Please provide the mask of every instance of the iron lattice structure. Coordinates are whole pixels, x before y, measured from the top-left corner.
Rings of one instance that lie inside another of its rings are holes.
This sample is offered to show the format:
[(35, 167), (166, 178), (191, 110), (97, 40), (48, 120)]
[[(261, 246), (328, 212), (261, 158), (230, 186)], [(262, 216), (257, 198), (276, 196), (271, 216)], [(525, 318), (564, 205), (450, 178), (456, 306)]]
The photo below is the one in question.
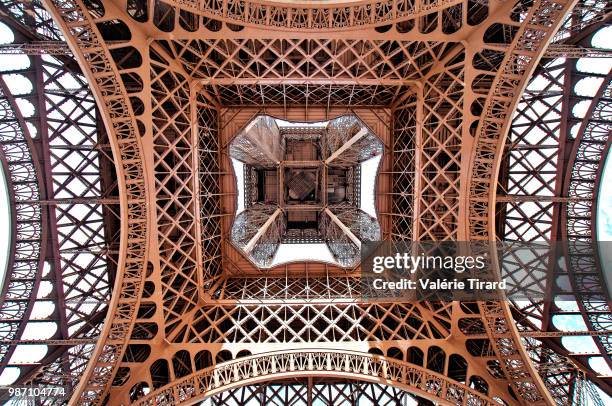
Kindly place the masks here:
[[(339, 116), (322, 125), (300, 127), (290, 126), (279, 126), (273, 116), (261, 115), (254, 118), (230, 143), (228, 156), (244, 165), (242, 185), (236, 186), (244, 196), (244, 211), (237, 212), (231, 230), (231, 241), (248, 256), (258, 268), (270, 268), (273, 264), (275, 255), (283, 242), (304, 239), (325, 242), (337, 263), (344, 267), (354, 267), (359, 263), (361, 242), (380, 240), (380, 229), (378, 221), (361, 209), (360, 180), (361, 164), (368, 159), (382, 155), (383, 143), (365, 124), (354, 115)], [(343, 190), (335, 194), (336, 188)]]
[[(598, 373), (588, 359), (599, 356), (610, 368), (610, 304), (597, 251), (571, 250), (560, 264), (543, 257), (529, 265), (553, 275), (542, 283), (554, 293), (556, 279), (564, 278), (571, 287), (572, 310), (553, 302), (364, 302), (361, 296), (358, 268), (300, 261), (267, 269), (257, 268), (231, 240), (234, 233), (247, 245), (266, 218), (261, 212), (236, 216), (237, 188), (230, 156), (230, 141), (261, 114), (293, 122), (327, 121), (353, 114), (383, 141), (382, 156), (375, 189), (378, 226), (353, 209), (328, 207), (322, 232), (337, 244), (338, 258), (350, 257), (361, 239), (420, 240), (596, 241), (596, 203), (604, 162), (610, 147), (610, 72), (591, 72), (575, 58), (610, 54), (593, 48), (592, 37), (610, 22), (610, 4), (596, 1), (371, 0), (309, 4), (256, 0), (146, 1), (49, 0), (25, 2), (2, 1), (2, 21), (15, 36), (6, 52), (19, 53), (23, 64), (0, 73), (0, 155), (10, 194), (12, 246), (0, 302), (0, 373), (18, 370), (14, 383), (65, 386), (68, 397), (40, 400), (45, 404), (174, 404), (195, 402), (281, 404), (344, 403), (399, 404), (412, 397), (422, 405), (581, 404), (592, 394), (592, 382), (611, 394), (610, 377)], [(555, 327), (555, 315), (581, 316), (598, 352), (580, 355), (563, 347), (561, 338), (578, 334)], [(20, 363), (12, 356), (30, 344), (47, 349), (39, 361)], [(279, 223), (256, 249), (265, 261), (282, 233)], [(28, 338), (31, 323), (53, 323), (52, 333)], [(332, 154), (355, 135), (342, 131), (326, 146)], [(597, 79), (597, 91), (583, 94), (575, 86), (586, 76)], [(9, 75), (22, 75), (33, 87), (17, 93)], [(358, 140), (347, 160), (361, 159)]]

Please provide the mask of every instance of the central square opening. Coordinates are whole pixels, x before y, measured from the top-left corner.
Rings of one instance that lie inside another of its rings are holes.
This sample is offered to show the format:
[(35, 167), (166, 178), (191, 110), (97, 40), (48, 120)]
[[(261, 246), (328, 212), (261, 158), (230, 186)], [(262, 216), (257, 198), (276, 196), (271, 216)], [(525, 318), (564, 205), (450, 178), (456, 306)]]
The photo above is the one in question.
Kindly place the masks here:
[[(328, 121), (306, 123), (288, 122), (264, 115), (259, 115), (242, 127), (230, 143), (229, 154), (234, 166), (234, 172), (242, 175), (236, 179), (238, 195), (243, 199), (242, 207), (238, 207), (232, 228), (232, 242), (244, 252), (251, 261), (259, 267), (267, 267), (284, 262), (275, 255), (281, 250), (285, 262), (299, 260), (303, 255), (319, 250), (315, 259), (331, 262), (344, 266), (352, 266), (357, 262), (361, 236), (373, 234), (363, 230), (379, 230), (380, 226), (374, 213), (364, 212), (362, 204), (362, 189), (368, 201), (374, 200), (374, 181), (383, 148), (380, 140), (356, 115), (342, 115)], [(362, 188), (362, 180), (369, 180), (367, 188)], [(366, 168), (364, 179), (362, 179), (362, 168)]]

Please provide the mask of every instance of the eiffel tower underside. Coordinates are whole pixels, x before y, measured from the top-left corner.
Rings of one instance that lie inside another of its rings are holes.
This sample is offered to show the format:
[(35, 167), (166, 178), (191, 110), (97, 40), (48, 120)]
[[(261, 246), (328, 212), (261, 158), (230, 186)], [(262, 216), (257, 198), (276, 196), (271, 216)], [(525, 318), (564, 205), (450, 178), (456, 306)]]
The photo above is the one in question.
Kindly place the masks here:
[[(612, 125), (612, 86), (611, 3), (593, 0), (334, 0), (313, 2), (274, 0), (33, 0), (0, 2), (0, 156), (8, 209), (7, 257), (0, 299), (0, 386), (62, 388), (53, 396), (36, 398), (33, 404), (142, 405), (206, 404), (211, 405), (603, 405), (612, 393), (612, 313), (605, 267), (607, 253), (594, 243), (555, 262), (545, 255), (523, 265), (549, 276), (539, 282), (554, 300), (460, 301), (364, 301), (360, 285), (359, 246), (368, 239), (419, 241), (597, 242), (599, 205)], [(272, 260), (285, 244), (325, 243), (335, 261), (299, 260), (278, 264)], [(361, 164), (375, 155), (380, 160), (372, 192), (359, 189), (367, 175)], [(373, 195), (375, 214), (358, 203), (366, 193)], [(14, 404), (24, 401), (1, 389), (0, 400)]]

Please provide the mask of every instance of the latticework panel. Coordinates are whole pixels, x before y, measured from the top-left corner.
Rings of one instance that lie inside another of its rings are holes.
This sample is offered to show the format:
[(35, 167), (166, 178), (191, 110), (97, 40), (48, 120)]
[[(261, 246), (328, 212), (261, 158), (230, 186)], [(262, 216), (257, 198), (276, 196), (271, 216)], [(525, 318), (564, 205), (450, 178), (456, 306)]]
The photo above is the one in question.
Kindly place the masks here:
[[(507, 167), (504, 171), (502, 182), (508, 182), (501, 186), (506, 194), (526, 196), (555, 196), (558, 155), (566, 138), (561, 139), (561, 129), (563, 98), (566, 65), (564, 59), (547, 63), (527, 88), (517, 107), (508, 140), (508, 147), (505, 158)], [(545, 241), (551, 239), (552, 219), (552, 202), (542, 199), (538, 201), (518, 201), (505, 203), (504, 239), (524, 241)]]
[[(600, 95), (605, 95), (606, 65), (585, 55), (582, 59), (557, 58), (547, 60), (538, 67), (518, 105), (506, 145), (498, 184), (497, 227), (498, 237), (508, 240), (527, 241), (555, 241), (560, 240), (591, 241), (595, 228), (591, 219), (596, 217), (597, 182), (601, 174), (603, 159), (610, 131), (606, 126), (606, 114), (595, 118), (594, 114)], [(610, 326), (606, 314), (610, 310), (603, 295), (597, 248), (589, 243), (570, 244), (565, 253), (565, 262), (558, 264), (548, 255), (534, 257), (529, 264), (533, 274), (545, 275), (538, 289), (551, 292), (548, 301), (533, 299), (516, 302), (515, 318), (522, 328), (529, 330), (557, 331), (561, 327), (560, 320), (571, 320), (578, 325), (584, 323), (587, 330), (597, 333), (593, 340), (585, 338), (603, 354), (607, 354), (606, 336), (597, 334)], [(583, 46), (591, 45), (591, 40), (604, 24), (597, 23), (605, 18), (606, 3), (595, 2), (579, 2), (553, 40)], [(582, 354), (566, 347), (564, 340), (544, 340), (539, 345), (550, 346), (560, 353), (567, 355), (584, 368), (588, 377), (604, 387), (610, 387), (608, 382), (592, 370), (591, 357), (598, 353)], [(566, 404), (571, 397), (579, 396), (579, 390), (562, 389), (558, 379), (573, 380), (585, 373), (573, 370), (544, 379), (548, 387), (555, 387), (555, 400), (560, 404)], [(582, 142), (588, 131), (584, 131), (590, 124), (591, 116), (597, 123), (592, 128), (598, 128), (595, 142)], [(558, 331), (558, 338), (573, 335), (576, 331)], [(594, 320), (603, 320), (601, 326), (589, 324)], [(610, 365), (609, 356), (604, 355), (603, 361)], [(593, 298), (593, 306), (581, 302), (589, 302)], [(568, 282), (558, 285), (560, 279)]]
[(254, 205), (253, 207), (238, 214), (235, 219), (232, 227), (231, 238), (238, 246), (244, 248), (260, 229), (277, 208), (271, 205)]
[(583, 0), (577, 2), (571, 12), (566, 16), (565, 20), (553, 38), (553, 42), (562, 42), (588, 28), (605, 21), (609, 18), (609, 14), (612, 9), (610, 3), (604, 0)]
[[(307, 81), (314, 84), (322, 82), (330, 84), (334, 81), (367, 85), (379, 83), (401, 85), (410, 80), (415, 80), (425, 75), (448, 48), (448, 44), (440, 42), (351, 40), (329, 40), (293, 38), (278, 40), (243, 38), (245, 39), (221, 39), (213, 40), (202, 38), (197, 40), (160, 42), (185, 68), (195, 79), (202, 79), (204, 83), (214, 82), (213, 87), (235, 83), (250, 84), (263, 79), (269, 83), (294, 82)], [(265, 61), (251, 62), (260, 55), (265, 55)]]
[[(425, 80), (422, 95), (423, 122), (422, 126), (418, 162), (415, 172), (419, 174), (419, 194), (416, 222), (412, 227), (417, 227), (415, 234), (417, 239), (432, 240), (458, 239), (458, 230), (461, 156), (464, 114), (465, 59), (464, 50), (459, 50), (457, 55), (445, 61), (445, 72), (434, 73)], [(472, 90), (474, 90), (476, 82), (472, 82)]]
[(243, 165), (243, 176), (244, 190), (243, 203), (245, 208), (249, 207), (258, 200), (257, 179), (257, 173), (254, 167), (247, 165)]
[[(58, 234), (59, 265), (62, 270), (63, 292), (66, 303), (66, 320), (68, 333), (72, 334), (83, 327), (94, 314), (97, 319), (104, 314), (111, 294), (112, 275), (116, 269), (119, 211), (114, 169), (110, 159), (105, 132), (97, 123), (98, 115), (93, 95), (87, 90), (87, 83), (84, 77), (67, 69), (62, 61), (52, 57), (44, 57), (42, 61), (48, 138), (50, 174), (53, 182), (53, 198), (59, 202), (55, 205)], [(65, 89), (67, 81), (78, 82), (77, 93)]]
[[(247, 343), (252, 345), (270, 343), (326, 343), (403, 340), (431, 338), (441, 338), (448, 334), (447, 330), (439, 325), (448, 325), (448, 319), (442, 318), (443, 324), (424, 321), (419, 305), (413, 304), (312, 304), (296, 306), (282, 303), (277, 304), (269, 304), (259, 305), (229, 305), (205, 306), (197, 311), (189, 330), (179, 340), (185, 342), (222, 343)], [(224, 324), (228, 328), (221, 328)]]
[(386, 107), (399, 97), (406, 90), (406, 86), (398, 85), (394, 86), (364, 85), (349, 86), (334, 84), (320, 84), (316, 83), (304, 85), (291, 83), (283, 85), (269, 84), (263, 81), (263, 83), (247, 84), (210, 85), (203, 88), (208, 94), (222, 105), (231, 106), (250, 105), (254, 103), (263, 106), (282, 106), (286, 107), (299, 106), (341, 106), (360, 107), (367, 106)]
[(361, 205), (361, 165), (356, 165), (347, 169), (347, 191), (348, 203), (353, 206), (357, 207)]
[(263, 406), (268, 405), (278, 406), (285, 405), (300, 405), (314, 404), (331, 405), (346, 404), (350, 405), (367, 404), (386, 406), (401, 406), (410, 405), (413, 401), (413, 396), (402, 390), (390, 386), (361, 382), (341, 381), (332, 383), (327, 380), (315, 379), (289, 383), (275, 382), (250, 386), (246, 386), (223, 392), (204, 401), (203, 405), (208, 406), (255, 404)]
[(26, 23), (31, 29), (30, 33), (35, 35), (42, 39), (53, 40), (61, 40), (63, 36), (62, 32), (55, 23), (48, 11), (44, 8), (40, 2), (33, 2), (29, 4), (19, 1), (3, 0), (0, 6), (4, 10), (6, 10), (7, 14), (19, 22)]
[[(14, 217), (13, 226), (10, 231), (12, 239), (10, 249), (16, 254), (8, 260), (7, 271), (2, 287), (3, 298), (0, 313), (3, 319), (9, 321), (2, 324), (0, 331), (3, 340), (12, 340), (18, 338), (23, 329), (34, 304), (36, 291), (40, 280), (39, 269), (44, 255), (41, 251), (47, 225), (43, 226), (41, 208), (36, 202), (40, 197), (38, 177), (35, 162), (32, 158), (31, 146), (24, 133), (25, 123), (16, 107), (14, 99), (1, 76), (0, 78), (0, 107), (3, 120), (0, 130), (0, 155), (5, 181), (8, 187), (10, 199), (10, 209)], [(7, 345), (1, 345), (0, 350), (0, 360), (5, 366), (13, 349)]]
[[(492, 184), (487, 175), (500, 173), (499, 161), (494, 158), (502, 151), (510, 112), (518, 101), (518, 93), (525, 85), (530, 72), (535, 66), (534, 60), (527, 52), (546, 42), (552, 33), (551, 27), (560, 24), (568, 4), (553, 2), (541, 2), (528, 11), (522, 4), (517, 4), (510, 13), (513, 23), (498, 26), (484, 37), (486, 47), (495, 52), (495, 44), (506, 44), (515, 51), (505, 54), (499, 63), (480, 64), (482, 72), (480, 83), (485, 85), (488, 94), (482, 108), (476, 108), (481, 121), (475, 126), (476, 136), (471, 175), (469, 213), (470, 220), (468, 238), (476, 240), (494, 238), (494, 221), (489, 205), (495, 199), (496, 183)], [(508, 347), (516, 348), (513, 355), (499, 365), (505, 375), (525, 373), (534, 367), (525, 360), (526, 353), (521, 354), (524, 349), (516, 338), (509, 340), (502, 337), (504, 333), (513, 331), (515, 327), (512, 321), (502, 319), (509, 317), (509, 310), (502, 304), (487, 303), (480, 305), (490, 327), (489, 335), (497, 356), (512, 353)], [(553, 403), (553, 398), (536, 376), (533, 381), (512, 384), (517, 395), (529, 401), (536, 402), (546, 398)], [(518, 26), (525, 21), (529, 21), (529, 28)]]
[(327, 158), (331, 155), (360, 131), (363, 127), (363, 125), (357, 117), (350, 115), (352, 116), (344, 116), (333, 119), (326, 125), (326, 133), (323, 145), (323, 157)]
[(383, 146), (378, 137), (374, 134), (355, 116), (344, 116), (331, 120), (326, 127), (326, 134), (323, 151), (324, 158), (328, 159), (329, 164), (336, 166), (353, 166), (375, 156), (382, 154), (383, 150)]
[(212, 293), (212, 297), (217, 300), (252, 300), (259, 299), (263, 300), (274, 299), (317, 299), (321, 300), (328, 299), (343, 299), (357, 298), (359, 294), (359, 278), (355, 276), (337, 276), (328, 274), (323, 277), (310, 276), (304, 277), (276, 277), (246, 278), (228, 278)]
[(160, 269), (167, 332), (171, 331), (174, 325), (180, 321), (182, 312), (191, 310), (197, 304), (198, 290), (197, 221), (195, 195), (197, 178), (195, 178), (193, 170), (197, 161), (195, 144), (192, 132), (192, 114), (190, 102), (191, 93), (185, 76), (169, 67), (168, 61), (151, 49), (151, 82), (153, 135), (156, 188), (157, 217)]
[[(397, 30), (404, 33), (418, 26), (420, 32), (430, 32), (440, 27), (445, 33), (454, 33), (462, 27), (465, 14), (471, 17), (486, 14), (488, 8), (486, 3), (472, 3), (453, 0), (426, 1), (418, 0), (372, 0), (353, 5), (324, 4), (315, 6), (306, 3), (294, 5), (281, 3), (269, 5), (250, 0), (238, 3), (226, 0), (209, 0), (203, 1), (181, 0), (171, 0), (169, 4), (181, 7), (181, 14), (187, 17), (181, 23), (182, 28), (191, 31), (197, 29), (198, 25), (197, 13), (204, 16), (204, 25), (216, 31), (220, 28), (221, 21), (225, 21), (236, 30), (241, 30), (244, 25), (274, 29), (282, 29), (310, 31), (327, 30), (331, 31), (371, 26), (382, 26), (382, 32), (389, 30), (393, 24), (397, 24)], [(132, 13), (141, 15), (148, 9), (144, 7), (132, 7)], [(171, 6), (165, 5), (157, 7), (155, 11), (162, 12)]]
[(393, 189), (392, 205), (393, 217), (391, 236), (391, 240), (411, 240), (415, 238), (414, 231), (415, 216), (414, 212), (416, 185), (418, 178), (415, 174), (416, 166), (415, 157), (420, 138), (417, 123), (417, 111), (420, 107), (417, 103), (416, 95), (410, 95), (403, 104), (395, 109), (393, 120)]
[(258, 117), (247, 126), (241, 133), (236, 135), (230, 146), (229, 151), (231, 157), (251, 166), (264, 167), (272, 167), (284, 158), (284, 151), (281, 133), (273, 117), (263, 115)]
[[(77, 384), (91, 356), (95, 341), (99, 337), (109, 301), (116, 267), (119, 232), (119, 201), (112, 158), (105, 132), (98, 121), (99, 116), (93, 96), (72, 55), (55, 56), (23, 56), (16, 58), (2, 74), (17, 94), (19, 102), (11, 108), (16, 112), (25, 111), (20, 124), (31, 148), (20, 164), (20, 183), (27, 184), (26, 168), (36, 180), (38, 195), (29, 196), (27, 204), (35, 210), (25, 213), (21, 204), (17, 205), (17, 230), (28, 233), (33, 244), (36, 240), (32, 227), (43, 233), (46, 242), (40, 246), (39, 261), (21, 290), (29, 285), (33, 289), (27, 297), (21, 297), (18, 309), (26, 310), (29, 304), (35, 304), (23, 321), (29, 321), (27, 327), (17, 325), (18, 317), (6, 324), (18, 327), (17, 334), (8, 338), (6, 349), (26, 354), (30, 361), (23, 363), (24, 356), (3, 360), (2, 369), (19, 370), (17, 382), (67, 387), (70, 391)], [(24, 4), (4, 2), (0, 5), (7, 14), (6, 22), (11, 28), (16, 43), (44, 39), (61, 39), (63, 35), (39, 3)], [(32, 216), (37, 213), (44, 226), (37, 225)], [(25, 272), (26, 258), (22, 257), (20, 269)], [(30, 188), (22, 187), (16, 198)], [(66, 402), (66, 397), (59, 397), (56, 403)], [(26, 164), (30, 159), (38, 162), (32, 166)], [(34, 360), (30, 354), (43, 354)], [(20, 224), (20, 217), (29, 225)], [(22, 154), (29, 150), (20, 147)]]
[(219, 161), (220, 147), (218, 123), (219, 117), (217, 110), (199, 93), (196, 97), (197, 129), (198, 161), (198, 168), (199, 180), (196, 198), (199, 197), (199, 219), (201, 226), (200, 234), (202, 254), (202, 279), (201, 284), (204, 289), (208, 288), (211, 282), (221, 274), (221, 215), (228, 210), (221, 207), (220, 199), (221, 193), (220, 174), (221, 170)]
[(570, 404), (574, 404), (578, 405), (582, 403), (572, 403), (572, 398), (578, 396), (578, 389), (572, 386), (579, 384), (581, 372), (571, 360), (566, 357), (547, 347), (540, 342), (532, 338), (526, 337), (522, 341), (533, 363), (538, 366), (538, 371), (551, 395), (559, 406)]
[[(255, 204), (235, 216), (231, 231), (231, 241), (246, 252), (254, 263), (259, 267), (265, 268), (270, 266), (285, 233), (285, 221), (284, 216), (274, 212), (280, 210), (275, 206), (271, 205)], [(272, 224), (266, 224), (273, 214), (275, 214)], [(263, 234), (257, 234), (263, 230)]]
[(381, 237), (380, 226), (377, 220), (366, 213), (363, 210), (354, 208), (348, 209), (340, 207), (338, 208), (331, 207), (330, 209), (345, 226), (361, 241), (380, 241)]
[[(597, 241), (598, 227), (596, 223), (598, 206), (597, 201), (599, 191), (595, 188), (603, 186), (601, 182), (603, 169), (602, 163), (609, 159), (610, 146), (612, 142), (612, 70), (602, 82), (580, 127), (574, 150), (575, 154), (567, 173), (569, 179), (566, 184), (566, 192), (584, 199), (576, 201), (568, 202), (565, 214), (566, 235), (571, 244), (566, 257), (566, 266), (573, 293), (586, 326), (591, 331), (610, 331), (612, 327), (612, 305), (610, 301), (608, 281), (606, 275), (606, 261), (599, 256), (606, 256), (606, 252), (599, 252)], [(594, 337), (596, 344), (608, 367), (612, 367), (612, 339), (609, 334)], [(602, 245), (604, 251), (606, 247)]]
[(327, 245), (334, 259), (343, 267), (353, 267), (357, 265), (360, 259), (360, 248), (344, 231), (341, 227), (326, 214), (322, 214), (319, 223), (319, 233)]
[[(135, 67), (132, 61), (128, 63), (121, 56), (136, 55), (133, 48), (127, 47), (120, 48), (112, 54), (108, 49), (93, 45), (102, 43), (103, 35), (91, 20), (104, 14), (104, 8), (98, 3), (90, 4), (91, 13), (78, 1), (58, 4), (48, 8), (64, 34), (68, 36), (71, 47), (84, 70), (91, 89), (101, 106), (101, 115), (110, 133), (109, 140), (113, 148), (121, 207), (121, 235), (115, 289), (109, 305), (111, 311), (99, 335), (98, 343), (90, 356), (88, 365), (81, 374), (79, 384), (72, 394), (74, 402), (100, 402), (105, 396), (122, 357), (131, 333), (138, 303), (143, 286), (143, 279), (146, 266), (147, 223), (145, 182), (138, 127), (126, 88), (135, 93), (143, 89), (131, 89), (134, 84), (132, 75), (120, 76), (118, 70)], [(114, 57), (121, 61), (115, 66)], [(137, 104), (138, 98), (133, 99)]]

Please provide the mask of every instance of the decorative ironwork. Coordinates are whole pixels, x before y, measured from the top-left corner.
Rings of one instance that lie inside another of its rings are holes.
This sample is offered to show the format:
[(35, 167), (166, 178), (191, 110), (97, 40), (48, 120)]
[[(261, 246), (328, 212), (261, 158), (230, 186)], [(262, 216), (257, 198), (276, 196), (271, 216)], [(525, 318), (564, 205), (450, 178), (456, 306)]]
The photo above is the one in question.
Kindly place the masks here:
[(173, 383), (172, 387), (153, 392), (135, 404), (140, 405), (171, 404), (178, 402), (175, 393), (180, 393), (180, 399), (194, 401), (214, 394), (232, 386), (236, 380), (241, 381), (256, 378), (260, 380), (268, 379), (270, 375), (282, 376), (287, 378), (305, 376), (328, 372), (330, 376), (347, 377), (354, 377), (377, 383), (392, 382), (400, 388), (413, 392), (424, 398), (449, 404), (476, 404), (486, 406), (493, 406), (498, 402), (462, 384), (451, 381), (445, 376), (405, 362), (379, 358), (371, 355), (341, 351), (306, 351), (290, 351), (251, 356), (197, 372)]
[[(44, 61), (39, 41), (67, 41), (88, 81), (51, 86), (39, 95), (53, 133), (46, 155), (62, 164), (45, 165), (46, 186), (22, 203), (42, 214), (41, 225), (50, 210), (75, 224), (55, 246), (67, 259), (88, 253), (96, 259), (85, 267), (76, 259), (54, 268), (55, 280), (76, 304), (63, 306), (64, 329), (75, 325), (75, 331), (48, 339), (55, 361), (24, 378), (22, 382), (68, 384), (74, 404), (173, 404), (235, 393), (243, 383), (328, 375), (366, 381), (372, 388), (385, 382), (440, 404), (566, 404), (592, 390), (585, 379), (596, 379), (579, 356), (562, 351), (547, 325), (532, 326), (531, 315), (547, 324), (555, 309), (496, 302), (364, 303), (361, 298), (355, 271), (361, 240), (384, 238), (414, 240), (553, 239), (560, 224), (573, 236), (592, 238), (593, 190), (580, 186), (601, 176), (592, 161), (606, 152), (596, 142), (598, 127), (586, 119), (567, 173), (567, 190), (557, 186), (565, 171), (565, 140), (548, 120), (528, 120), (527, 130), (510, 117), (518, 104), (517, 117), (544, 100), (547, 114), (560, 111), (555, 97), (569, 98), (570, 93), (556, 87), (567, 75), (568, 62), (546, 61), (535, 72), (552, 83), (543, 91), (528, 88), (521, 102), (519, 97), (540, 57), (581, 57), (595, 52), (578, 38), (608, 16), (610, 6), (597, 2), (579, 2), (578, 8), (563, 0), (526, 2), (434, 1), (377, 1), (308, 4), (224, 0), (175, 2), (48, 0), (46, 11), (35, 2), (4, 2), (6, 15), (25, 25), (31, 16), (34, 35), (6, 46), (7, 52), (29, 52)], [(251, 121), (262, 114), (295, 122), (330, 121), (330, 141), (323, 158), (346, 169), (353, 184), (350, 204), (338, 207), (320, 204), (320, 230), (343, 267), (305, 261), (260, 269), (231, 243), (232, 237), (267, 265), (286, 232), (279, 205), (262, 210), (255, 204), (236, 216), (236, 186), (231, 161), (231, 139)], [(380, 225), (356, 208), (357, 162), (382, 152), (381, 167), (374, 197)], [(87, 119), (62, 118), (83, 131), (86, 120), (105, 123), (109, 146), (99, 125), (75, 144), (62, 140), (63, 124), (55, 126), (51, 112), (72, 101)], [(79, 69), (59, 45), (52, 45), (54, 69), (49, 78)], [(606, 320), (591, 316), (589, 327), (597, 343), (607, 349)], [(606, 306), (584, 297), (581, 314), (610, 314)], [(364, 124), (353, 131), (334, 132), (334, 126), (351, 114)], [(77, 179), (96, 193), (71, 193), (67, 179)], [(0, 350), (26, 343), (17, 333), (3, 338)], [(95, 302), (95, 320), (83, 322), (90, 311), (80, 300), (89, 294)], [(102, 179), (112, 155), (117, 178)], [(572, 269), (585, 265), (579, 255), (567, 259)], [(548, 133), (539, 140), (529, 138), (534, 127)], [(609, 90), (602, 90), (596, 106), (607, 104)], [(602, 118), (603, 107), (593, 107), (589, 114)], [(368, 144), (371, 133), (380, 136), (381, 144)], [(544, 164), (529, 168), (535, 153)], [(87, 235), (87, 244), (76, 243), (81, 231)], [(85, 221), (74, 209), (86, 206)], [(73, 167), (76, 160), (95, 173)], [(568, 223), (557, 222), (564, 207)], [(547, 53), (543, 50), (550, 39), (557, 41)], [(88, 339), (100, 335), (95, 349)], [(95, 113), (92, 93), (101, 111)], [(120, 243), (113, 243), (119, 228)]]

